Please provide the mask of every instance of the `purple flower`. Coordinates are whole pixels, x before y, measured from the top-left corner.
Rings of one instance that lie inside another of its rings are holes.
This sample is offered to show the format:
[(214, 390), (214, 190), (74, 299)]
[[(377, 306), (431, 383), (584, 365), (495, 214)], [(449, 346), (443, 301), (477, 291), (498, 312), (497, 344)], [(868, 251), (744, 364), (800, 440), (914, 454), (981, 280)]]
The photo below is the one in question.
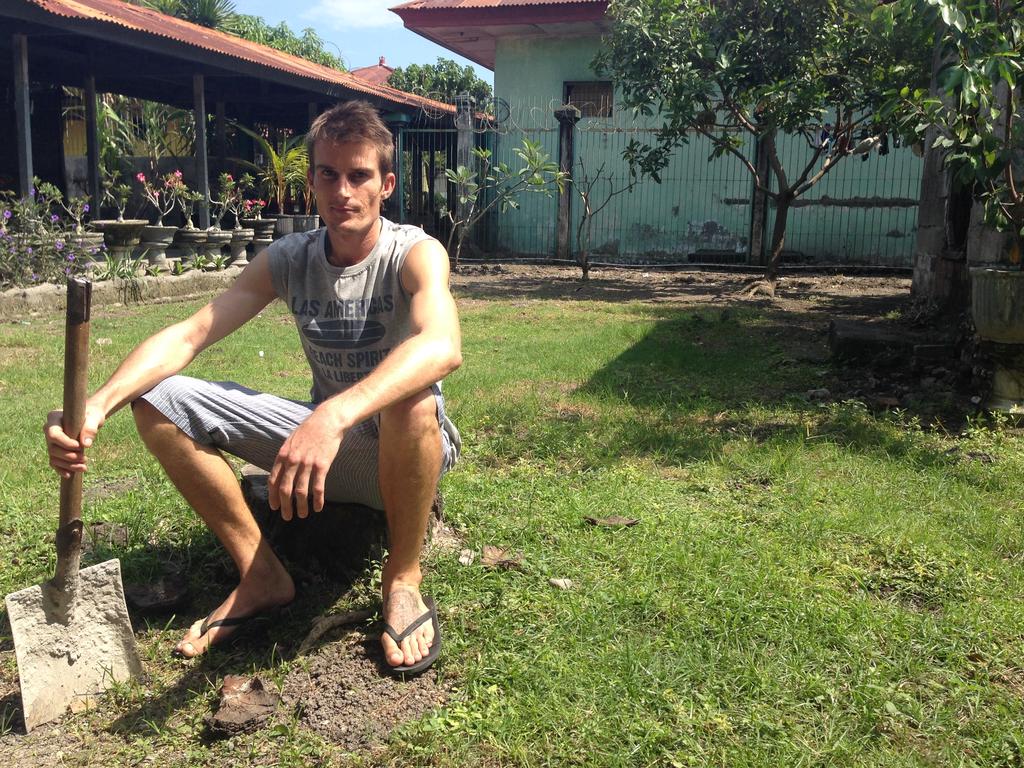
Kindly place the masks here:
[(52, 214), (50, 219), (52, 223), (56, 223), (60, 219), (59, 215), (55, 214)]
[(68, 254), (66, 258), (69, 262), (73, 262), (75, 259), (75, 255), (73, 254)]
[(88, 213), (90, 209), (90, 208), (89, 204), (84, 204), (83, 208), (83, 212), (86, 213)]
[(37, 274), (33, 272), (31, 276), (31, 280), (34, 282), (38, 280), (38, 276)]
[(33, 248), (31, 247), (27, 247), (27, 249), (26, 249), (28, 254), (32, 254), (33, 252)]
[(12, 211), (10, 210), (5, 209), (3, 212), (3, 216), (5, 220), (9, 220), (12, 216)]
[(55, 247), (57, 251), (59, 251), (63, 250), (65, 243), (61, 240), (56, 240), (55, 243)]
[(33, 185), (30, 189), (30, 195), (34, 198), (37, 192), (36, 188)]
[(99, 249), (94, 247), (89, 250), (89, 252), (91, 255), (95, 255)]

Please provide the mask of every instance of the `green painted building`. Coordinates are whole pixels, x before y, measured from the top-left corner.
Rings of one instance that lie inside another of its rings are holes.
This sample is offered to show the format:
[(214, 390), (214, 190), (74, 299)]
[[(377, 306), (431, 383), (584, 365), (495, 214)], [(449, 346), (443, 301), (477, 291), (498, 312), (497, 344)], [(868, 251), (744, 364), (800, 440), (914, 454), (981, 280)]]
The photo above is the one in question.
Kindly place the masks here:
[[(614, 84), (598, 78), (591, 66), (607, 27), (606, 0), (470, 0), (414, 0), (395, 9), (409, 28), (495, 71), (494, 129), (482, 138), (497, 159), (517, 168), (514, 150), (524, 138), (540, 142), (551, 157), (558, 160), (562, 146), (555, 110), (570, 102), (583, 113), (572, 132), (573, 176), (581, 187), (590, 188), (592, 209), (604, 206), (590, 218), (591, 261), (616, 263), (761, 262), (763, 254), (751, 252), (754, 188), (750, 175), (737, 158), (727, 156), (709, 162), (710, 144), (700, 136), (677, 150), (658, 183), (643, 178), (631, 186), (628, 166), (621, 156), (630, 140), (651, 141), (659, 119), (639, 117), (622, 108)], [(845, 159), (791, 210), (786, 243), (787, 261), (911, 267), (922, 161), (906, 147), (887, 146), (887, 152)], [(519, 210), (494, 215), (482, 232), (485, 249), (502, 255), (549, 257), (574, 255), (579, 246), (579, 225), (584, 201), (569, 187), (569, 243), (558, 249), (558, 193), (524, 195)], [(780, 141), (780, 155), (789, 167), (806, 164), (814, 150), (803, 136), (789, 136)], [(774, 215), (770, 205), (763, 226), (770, 233)], [(751, 139), (746, 154), (752, 158), (756, 150)]]

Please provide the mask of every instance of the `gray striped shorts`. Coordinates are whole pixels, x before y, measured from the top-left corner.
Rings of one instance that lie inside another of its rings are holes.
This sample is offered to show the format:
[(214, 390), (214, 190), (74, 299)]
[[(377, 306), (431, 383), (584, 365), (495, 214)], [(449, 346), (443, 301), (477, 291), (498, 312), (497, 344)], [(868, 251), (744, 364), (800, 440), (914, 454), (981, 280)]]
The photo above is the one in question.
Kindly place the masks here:
[[(196, 442), (223, 450), (265, 470), (270, 470), (283, 443), (310, 414), (316, 404), (287, 399), (249, 389), (233, 382), (211, 382), (177, 374), (167, 379), (139, 398), (148, 402)], [(358, 503), (383, 511), (384, 505), (379, 486), (379, 415), (362, 422), (347, 432), (326, 480), (326, 497), (329, 501)], [(461, 447), (461, 441), (457, 430), (445, 414), (443, 398), (439, 384), (431, 387), (435, 397), (442, 444), (442, 475), (456, 463)]]

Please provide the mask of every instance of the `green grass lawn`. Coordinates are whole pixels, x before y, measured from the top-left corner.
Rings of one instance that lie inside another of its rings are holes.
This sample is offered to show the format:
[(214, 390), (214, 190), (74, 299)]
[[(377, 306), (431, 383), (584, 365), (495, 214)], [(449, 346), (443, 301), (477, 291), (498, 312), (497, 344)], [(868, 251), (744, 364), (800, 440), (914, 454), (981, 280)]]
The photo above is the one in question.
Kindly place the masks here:
[[(717, 309), (673, 304), (517, 300), (463, 300), (464, 366), (445, 383), (449, 407), (465, 438), (464, 460), (444, 482), (447, 518), (469, 550), (491, 545), (522, 555), (521, 571), (460, 565), (457, 551), (435, 550), (427, 562), (427, 588), (441, 606), (446, 643), (440, 669), (454, 690), (444, 708), (397, 731), (382, 753), (346, 756), (297, 724), (211, 745), (200, 732), (223, 671), (214, 665), (182, 688), (182, 666), (166, 657), (184, 623), (144, 627), (138, 636), (148, 678), (116, 692), (108, 709), (66, 721), (79, 746), (66, 764), (129, 764), (151, 751), (163, 765), (796, 766), (1024, 766), (1024, 532), (1024, 437), (994, 420), (975, 421), (959, 434), (921, 428), (911, 413), (872, 414), (855, 402), (812, 405), (801, 394), (820, 384), (823, 366), (792, 356), (803, 332), (766, 307)], [(41, 581), (50, 574), (58, 486), (45, 461), (41, 431), (45, 412), (60, 402), (61, 319), (0, 325), (0, 588), (5, 594)], [(145, 579), (169, 558), (189, 565), (196, 583), (231, 584), (224, 557), (145, 453), (126, 412), (111, 418), (93, 452), (85, 516), (126, 526), (128, 543), (100, 550), (91, 557), (121, 556), (128, 578)], [(195, 362), (189, 373), (304, 398), (309, 379), (290, 319), (275, 308)], [(98, 384), (137, 341), (186, 311), (181, 303), (94, 311), (91, 380)], [(120, 714), (161, 696), (175, 703), (152, 721), (126, 724)], [(0, 632), (0, 677), (11, 689), (17, 674), (5, 615)], [(261, 652), (249, 667), (275, 680), (294, 660)], [(636, 517), (640, 524), (622, 529), (593, 528), (584, 517)], [(14, 701), (0, 702), (0, 732), (11, 730)], [(549, 586), (551, 577), (572, 579), (570, 591)], [(366, 599), (368, 586), (342, 600)]]

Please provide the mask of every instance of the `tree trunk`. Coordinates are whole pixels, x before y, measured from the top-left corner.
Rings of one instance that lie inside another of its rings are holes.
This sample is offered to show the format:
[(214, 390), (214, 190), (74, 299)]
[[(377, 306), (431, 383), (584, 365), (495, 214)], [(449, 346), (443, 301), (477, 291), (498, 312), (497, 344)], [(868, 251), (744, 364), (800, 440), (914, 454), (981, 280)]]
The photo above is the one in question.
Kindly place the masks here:
[(589, 204), (586, 204), (586, 208), (584, 214), (584, 218), (577, 233), (578, 247), (577, 261), (581, 269), (582, 277), (582, 281), (587, 281), (589, 277), (589, 257), (590, 227), (590, 219)]
[[(966, 307), (968, 296), (966, 241), (972, 206), (972, 191), (955, 187), (950, 172), (945, 169), (945, 150), (933, 145), (939, 131), (933, 126), (925, 133), (923, 166), (918, 211), (918, 222), (914, 248), (911, 296), (915, 303), (938, 310), (962, 311)], [(944, 24), (939, 23), (933, 55), (931, 94), (943, 98), (942, 92), (937, 83), (937, 73), (949, 61), (943, 51), (941, 41)], [(946, 105), (950, 106), (950, 99), (945, 97)]]
[(793, 199), (790, 193), (784, 193), (778, 198), (775, 221), (773, 229), (770, 257), (766, 266), (765, 275), (765, 281), (774, 286), (785, 242), (785, 237), (789, 210)]

